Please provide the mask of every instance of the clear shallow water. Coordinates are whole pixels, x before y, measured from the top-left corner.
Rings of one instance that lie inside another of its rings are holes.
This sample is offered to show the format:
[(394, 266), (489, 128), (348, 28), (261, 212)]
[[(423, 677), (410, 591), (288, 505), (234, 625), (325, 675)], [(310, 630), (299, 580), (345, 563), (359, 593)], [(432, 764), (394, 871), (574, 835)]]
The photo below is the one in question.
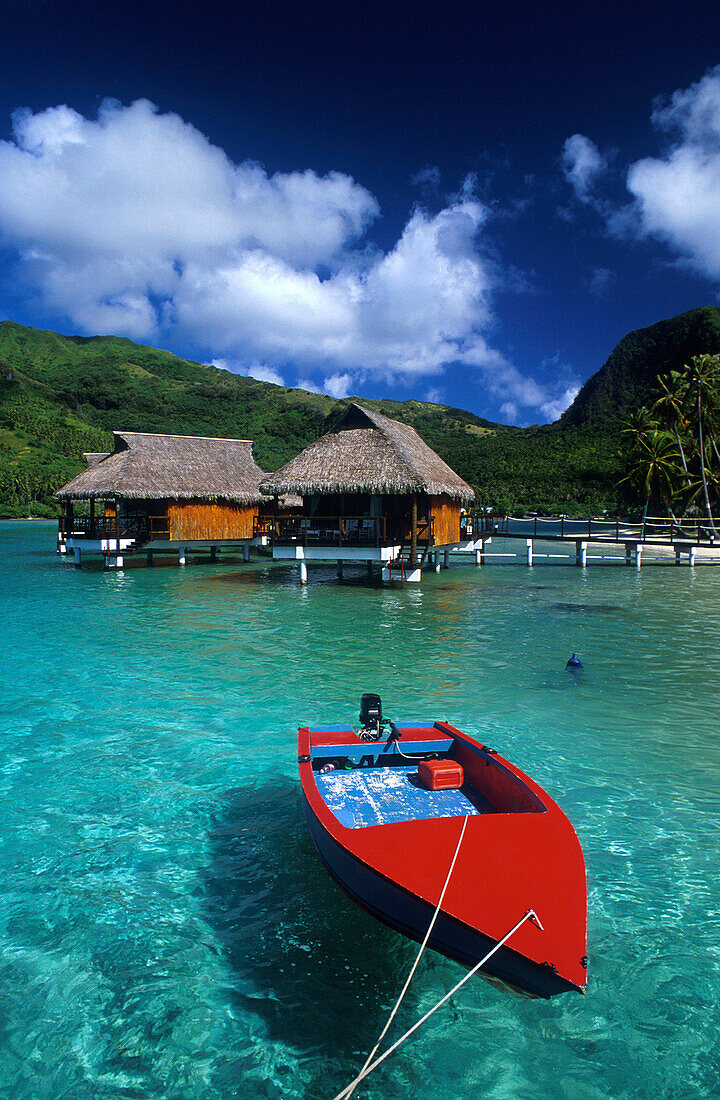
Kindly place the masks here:
[[(720, 873), (720, 569), (514, 566), (456, 567), (400, 590), (336, 581), (332, 570), (313, 567), (308, 589), (299, 588), (296, 569), (266, 564), (78, 570), (55, 556), (52, 526), (0, 523), (0, 620), (4, 625), (0, 859), (0, 1095), (18, 1099), (331, 1097), (351, 1079), (375, 1040), (416, 949), (353, 906), (331, 883), (317, 861), (304, 824), (296, 766), (296, 729), (299, 722), (355, 720), (361, 691), (378, 690), (390, 714), (445, 717), (480, 736), (537, 778), (569, 813), (584, 846), (589, 878), (589, 993), (543, 1002), (522, 1000), (479, 981), (469, 986), (355, 1094), (375, 1100), (461, 1098), (717, 1097), (720, 1092)], [(463, 971), (432, 953), (422, 964), (398, 1020), (398, 1034), (442, 995)], [(563, 668), (573, 649), (586, 667), (577, 677)]]

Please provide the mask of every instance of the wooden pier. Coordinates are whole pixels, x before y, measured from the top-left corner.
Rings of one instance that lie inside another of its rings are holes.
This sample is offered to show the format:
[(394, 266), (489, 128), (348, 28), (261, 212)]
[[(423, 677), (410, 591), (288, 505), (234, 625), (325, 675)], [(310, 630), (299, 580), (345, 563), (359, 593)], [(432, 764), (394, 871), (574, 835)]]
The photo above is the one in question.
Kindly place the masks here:
[[(595, 518), (579, 520), (566, 517), (505, 517), (485, 521), (482, 542), (482, 561), (491, 556), (524, 560), (529, 567), (539, 559), (573, 560), (577, 565), (586, 566), (590, 560), (623, 560), (619, 554), (591, 553), (591, 548), (622, 548), (625, 564), (641, 568), (644, 553), (658, 552), (654, 560), (666, 561), (674, 556), (675, 564), (695, 565), (697, 560), (720, 563), (720, 538), (707, 520), (694, 519), (677, 521), (666, 518), (648, 517), (638, 522), (620, 519)], [(486, 552), (485, 545), (493, 538), (523, 541), (526, 546), (521, 554)], [(535, 548), (537, 543), (561, 543), (574, 548), (574, 554), (539, 553)]]

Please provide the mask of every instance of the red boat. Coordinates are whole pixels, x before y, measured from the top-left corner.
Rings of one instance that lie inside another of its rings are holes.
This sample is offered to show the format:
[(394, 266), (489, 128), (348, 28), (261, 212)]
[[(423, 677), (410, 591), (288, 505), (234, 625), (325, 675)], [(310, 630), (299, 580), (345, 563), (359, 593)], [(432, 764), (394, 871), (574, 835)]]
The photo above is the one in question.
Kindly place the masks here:
[(532, 996), (548, 997), (570, 990), (585, 992), (587, 981), (586, 932), (586, 884), (583, 854), (573, 826), (547, 793), (505, 758), (447, 723), (382, 722), (378, 696), (363, 697), (377, 700), (374, 722), (357, 732), (348, 726), (299, 729), (299, 768), (311, 837), (326, 868), (351, 899), (388, 925), (419, 942), (426, 936), (457, 848), (457, 855), (428, 944), (439, 952), (467, 966), (474, 966), (532, 909), (538, 920), (527, 919), (488, 962), (482, 972)]

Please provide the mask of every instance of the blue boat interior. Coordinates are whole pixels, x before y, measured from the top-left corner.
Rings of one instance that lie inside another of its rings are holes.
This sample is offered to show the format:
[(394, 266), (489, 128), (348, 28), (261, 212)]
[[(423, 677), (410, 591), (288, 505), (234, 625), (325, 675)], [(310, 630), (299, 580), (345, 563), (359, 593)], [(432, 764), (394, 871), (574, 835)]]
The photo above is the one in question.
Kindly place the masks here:
[(431, 791), (419, 782), (417, 764), (404, 763), (396, 766), (369, 766), (346, 770), (338, 769), (326, 773), (318, 772), (315, 777), (318, 790), (329, 808), (341, 824), (347, 828), (357, 828), (394, 823), (402, 821), (495, 813), (495, 809), (487, 799), (467, 785), (459, 789)]
[[(444, 723), (406, 720), (398, 723), (384, 722), (380, 738), (365, 740), (348, 726), (324, 727), (310, 731), (310, 759), (318, 792), (330, 810), (345, 828), (359, 828), (415, 820), (472, 815), (545, 812), (545, 806), (523, 781), (498, 760), (493, 750), (466, 738), (459, 741)], [(418, 774), (421, 760), (443, 760), (463, 761), (464, 780), (459, 788), (429, 790)], [(467, 755), (478, 758), (476, 765)]]

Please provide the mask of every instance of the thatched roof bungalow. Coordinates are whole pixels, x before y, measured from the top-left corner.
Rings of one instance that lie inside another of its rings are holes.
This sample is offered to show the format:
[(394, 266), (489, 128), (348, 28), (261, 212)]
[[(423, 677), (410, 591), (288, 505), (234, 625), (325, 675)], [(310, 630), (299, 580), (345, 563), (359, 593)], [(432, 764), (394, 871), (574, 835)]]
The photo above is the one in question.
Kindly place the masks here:
[[(474, 498), (473, 490), (424, 442), (413, 428), (354, 403), (348, 406), (338, 425), (261, 483), (262, 491), (275, 495), (293, 493), (303, 497), (304, 531), (306, 541), (344, 541), (372, 539), (375, 546), (423, 542), (427, 545), (452, 545), (460, 540), (460, 513)], [(283, 539), (283, 525), (278, 526), (278, 539)], [(288, 538), (299, 537), (289, 533), (292, 524), (286, 524)]]
[[(59, 490), (53, 498), (64, 506), (62, 526), (77, 539), (97, 540), (115, 531), (132, 538), (136, 546), (162, 541), (169, 545), (250, 540), (263, 496), (258, 486), (264, 474), (253, 458), (251, 441), (131, 432), (114, 432), (115, 450), (108, 454), (87, 454), (88, 468)], [(90, 501), (90, 515), (80, 519), (74, 516), (73, 502)], [(96, 513), (97, 502), (102, 502), (102, 515)]]

